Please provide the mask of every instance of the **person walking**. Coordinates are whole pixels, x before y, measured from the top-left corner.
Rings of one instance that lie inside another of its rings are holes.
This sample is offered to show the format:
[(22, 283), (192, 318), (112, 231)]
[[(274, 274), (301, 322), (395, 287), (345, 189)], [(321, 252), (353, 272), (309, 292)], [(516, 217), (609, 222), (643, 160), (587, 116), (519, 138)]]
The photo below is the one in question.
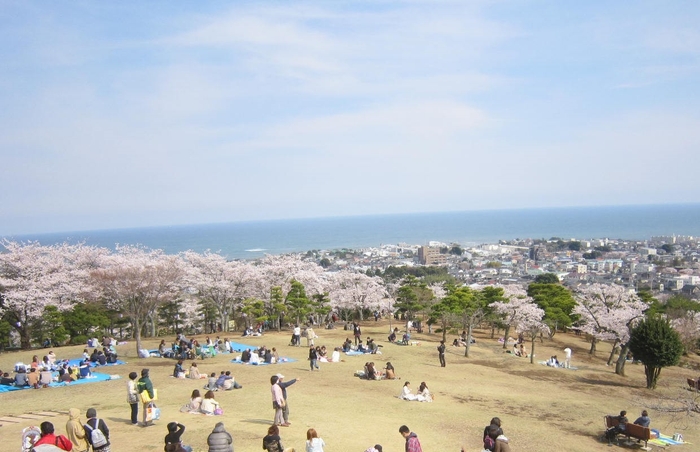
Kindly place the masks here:
[(72, 452), (87, 452), (90, 446), (86, 438), (86, 432), (80, 420), (80, 410), (76, 408), (69, 408), (69, 419), (66, 425), (66, 435), (73, 445)]
[(275, 425), (288, 427), (290, 425), (284, 421), (283, 412), (285, 401), (283, 395), (282, 390), (278, 384), (278, 379), (277, 375), (271, 376), (271, 391), (273, 408), (275, 409), (275, 414), (273, 424)]
[[(93, 452), (110, 452), (109, 430), (104, 420), (97, 418), (97, 414), (95, 408), (89, 408), (86, 413), (87, 421), (84, 426), (86, 434), (86, 438), (92, 447)], [(97, 430), (100, 432), (93, 432)]]
[(439, 359), (441, 367), (446, 367), (445, 357), (445, 353), (446, 349), (444, 340), (440, 340), (440, 344), (437, 348), (437, 349), (439, 353)]
[(288, 425), (292, 425), (289, 421), (289, 409), (287, 393), (287, 387), (291, 386), (296, 382), (302, 379), (293, 379), (283, 383), (284, 376), (281, 374), (277, 374), (278, 380), (277, 384), (278, 384), (282, 391), (285, 404), (283, 408), (283, 413), (284, 423)]
[[(151, 400), (155, 399), (155, 394), (152, 382), (149, 375), (149, 369), (145, 368), (141, 370), (141, 377), (137, 383), (137, 389), (142, 398), (143, 404), (143, 413), (142, 417), (144, 426), (148, 426), (153, 425), (153, 421), (151, 419), (147, 419), (148, 410), (148, 406)], [(143, 402), (143, 395), (144, 391), (147, 392), (149, 400)]]
[(320, 368), (317, 361), (318, 361), (318, 354), (314, 346), (310, 346), (309, 349), (309, 355), (308, 359), (310, 362), (310, 371), (314, 371), (314, 367), (318, 370), (320, 370)]
[(127, 402), (130, 406), (131, 410), (131, 425), (138, 425), (138, 414), (139, 394), (137, 386), (136, 379), (139, 375), (135, 372), (131, 372), (129, 375), (129, 380), (127, 383)]
[(232, 437), (225, 429), (223, 422), (218, 422), (207, 438), (208, 452), (233, 452), (233, 441)]
[(399, 433), (404, 437), (406, 441), (405, 446), (405, 452), (422, 452), (421, 444), (416, 434), (410, 431), (410, 430), (406, 425), (402, 425), (399, 429)]

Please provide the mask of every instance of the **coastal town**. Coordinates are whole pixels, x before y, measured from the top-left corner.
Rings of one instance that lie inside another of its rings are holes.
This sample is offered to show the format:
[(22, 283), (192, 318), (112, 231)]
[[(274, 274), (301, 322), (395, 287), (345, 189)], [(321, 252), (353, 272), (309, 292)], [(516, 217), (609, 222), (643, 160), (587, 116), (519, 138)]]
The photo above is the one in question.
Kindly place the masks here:
[(527, 284), (540, 274), (554, 273), (563, 284), (572, 287), (594, 283), (623, 285), (637, 290), (645, 289), (655, 292), (681, 293), (689, 298), (700, 298), (700, 251), (697, 236), (655, 236), (647, 240), (600, 239), (584, 240), (554, 238), (547, 240), (530, 239), (502, 241), (496, 244), (481, 244), (469, 246), (433, 242), (423, 245), (397, 244), (356, 250), (310, 251), (306, 256), (313, 257), (327, 269), (354, 269), (370, 274), (379, 274), (390, 267), (415, 266), (442, 266), (452, 276), (466, 285)]

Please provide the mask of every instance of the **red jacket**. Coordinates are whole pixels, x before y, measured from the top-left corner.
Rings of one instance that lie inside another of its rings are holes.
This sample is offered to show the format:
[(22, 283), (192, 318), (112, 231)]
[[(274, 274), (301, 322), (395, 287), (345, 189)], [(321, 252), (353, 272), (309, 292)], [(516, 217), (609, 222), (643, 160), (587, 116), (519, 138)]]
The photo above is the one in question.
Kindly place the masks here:
[(66, 436), (62, 435), (55, 436), (55, 434), (51, 433), (42, 436), (33, 446), (38, 446), (44, 444), (54, 445), (66, 451), (71, 451), (73, 447), (72, 443)]

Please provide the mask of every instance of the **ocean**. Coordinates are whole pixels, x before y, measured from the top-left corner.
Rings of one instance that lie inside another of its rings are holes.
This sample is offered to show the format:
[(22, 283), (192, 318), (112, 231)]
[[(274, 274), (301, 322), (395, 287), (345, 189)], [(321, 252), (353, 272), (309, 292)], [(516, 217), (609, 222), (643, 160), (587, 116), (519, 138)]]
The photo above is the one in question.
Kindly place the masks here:
[(174, 254), (185, 250), (218, 252), (232, 259), (254, 259), (269, 254), (280, 254), (313, 250), (356, 249), (392, 244), (426, 244), (430, 241), (460, 244), (464, 246), (519, 238), (548, 239), (554, 237), (579, 240), (598, 238), (644, 240), (661, 235), (679, 235), (700, 236), (700, 204), (620, 206), (477, 211), (383, 215), (243, 222), (55, 233), (15, 236), (6, 238), (21, 241), (33, 240), (45, 245), (64, 242), (77, 243), (113, 248), (118, 244), (137, 244)]

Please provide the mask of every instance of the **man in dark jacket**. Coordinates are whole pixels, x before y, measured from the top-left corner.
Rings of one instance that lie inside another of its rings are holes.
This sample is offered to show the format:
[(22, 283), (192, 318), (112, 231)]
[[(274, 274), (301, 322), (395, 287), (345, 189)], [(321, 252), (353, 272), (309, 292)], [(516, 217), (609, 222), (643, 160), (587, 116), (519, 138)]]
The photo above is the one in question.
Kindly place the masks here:
[(234, 450), (232, 444), (233, 440), (230, 434), (225, 430), (223, 422), (218, 422), (207, 438), (208, 452), (233, 452)]
[(440, 341), (440, 345), (437, 348), (437, 349), (439, 353), (439, 359), (441, 367), (446, 367), (445, 358), (445, 353), (446, 349), (445, 345), (445, 341)]
[(283, 416), (285, 424), (291, 424), (289, 421), (289, 406), (287, 400), (287, 392), (285, 389), (301, 379), (293, 379), (287, 382), (282, 381), (284, 377), (282, 374), (277, 374), (278, 380), (278, 386), (282, 389), (283, 397), (286, 403), (283, 409)]
[[(92, 448), (93, 452), (110, 452), (109, 430), (103, 419), (98, 419), (96, 411), (94, 408), (89, 408), (86, 413), (88, 420), (84, 426), (87, 440)], [(96, 448), (92, 439), (92, 430), (99, 429), (106, 439), (106, 444)]]

